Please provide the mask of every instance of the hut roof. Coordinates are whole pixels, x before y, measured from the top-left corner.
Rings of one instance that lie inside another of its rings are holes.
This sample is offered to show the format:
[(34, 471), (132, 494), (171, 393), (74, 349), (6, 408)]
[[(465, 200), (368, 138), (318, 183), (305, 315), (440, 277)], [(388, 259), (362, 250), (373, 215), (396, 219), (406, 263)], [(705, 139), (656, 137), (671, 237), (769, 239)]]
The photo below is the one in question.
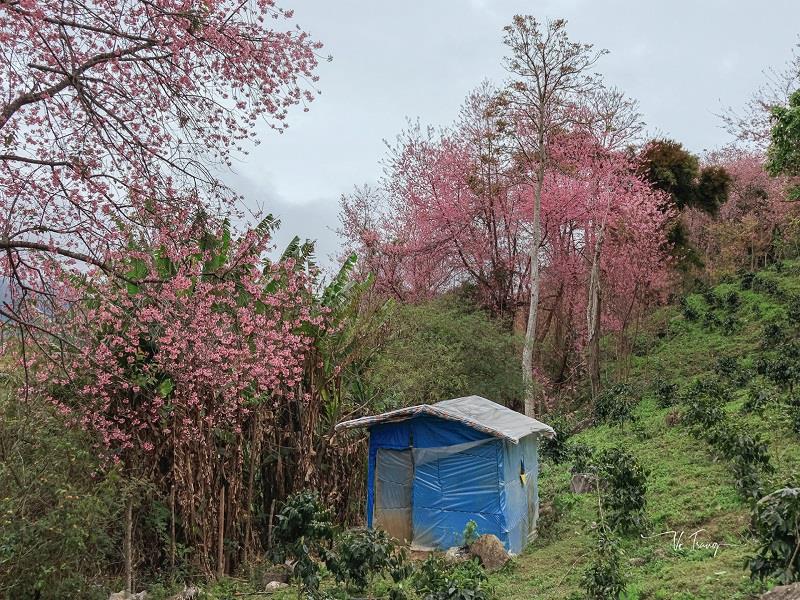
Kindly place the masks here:
[(540, 434), (552, 439), (556, 432), (549, 426), (535, 419), (524, 415), (480, 396), (473, 395), (449, 400), (429, 405), (419, 405), (397, 409), (381, 414), (345, 421), (336, 425), (336, 431), (348, 428), (369, 427), (383, 423), (399, 422), (421, 415), (428, 415), (462, 423), (472, 428), (497, 437), (508, 439), (514, 443), (531, 434)]

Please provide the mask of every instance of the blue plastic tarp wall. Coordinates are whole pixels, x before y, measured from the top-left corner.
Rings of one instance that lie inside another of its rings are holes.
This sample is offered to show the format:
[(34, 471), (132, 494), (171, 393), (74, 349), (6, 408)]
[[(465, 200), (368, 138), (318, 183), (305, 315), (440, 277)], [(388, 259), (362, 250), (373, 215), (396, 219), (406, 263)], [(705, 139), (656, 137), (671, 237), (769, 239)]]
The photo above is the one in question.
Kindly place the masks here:
[(368, 474), (367, 523), (372, 528), (375, 503), (375, 483), (376, 459), (379, 449), (402, 450), (412, 448), (414, 457), (412, 489), (412, 544), (417, 547), (444, 549), (462, 544), (464, 527), (471, 520), (476, 521), (479, 534), (494, 534), (511, 552), (519, 552), (526, 546), (538, 503), (537, 477), (538, 469), (536, 436), (528, 436), (517, 444), (482, 433), (461, 423), (428, 416), (422, 416), (401, 422), (375, 425), (370, 430)]

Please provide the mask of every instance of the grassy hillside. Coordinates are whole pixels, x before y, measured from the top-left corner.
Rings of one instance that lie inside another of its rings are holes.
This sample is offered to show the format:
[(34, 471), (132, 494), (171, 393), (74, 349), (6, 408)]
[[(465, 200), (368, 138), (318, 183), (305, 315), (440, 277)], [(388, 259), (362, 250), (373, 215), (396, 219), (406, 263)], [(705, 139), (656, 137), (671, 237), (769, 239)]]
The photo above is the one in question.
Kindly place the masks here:
[[(623, 538), (624, 564), (631, 583), (626, 598), (715, 599), (751, 598), (762, 588), (751, 582), (744, 566), (746, 556), (755, 548), (748, 536), (749, 504), (737, 493), (727, 461), (682, 423), (672, 423), (681, 406), (660, 408), (654, 390), (657, 381), (677, 384), (677, 395), (695, 380), (713, 377), (722, 380), (728, 392), (725, 410), (732, 422), (745, 424), (768, 442), (770, 460), (777, 470), (764, 481), (766, 492), (800, 479), (800, 437), (793, 431), (787, 394), (756, 373), (765, 324), (793, 317), (800, 291), (800, 262), (788, 262), (743, 280), (730, 281), (686, 298), (679, 306), (665, 308), (653, 316), (636, 342), (629, 382), (640, 401), (634, 411), (635, 421), (624, 426), (597, 426), (577, 434), (574, 439), (600, 449), (622, 445), (633, 453), (648, 471), (647, 514), (652, 523), (651, 533), (684, 532), (683, 548), (676, 548), (671, 534), (647, 539)], [(545, 462), (541, 468), (541, 496), (544, 516), (541, 536), (508, 570), (492, 578), (500, 598), (568, 598), (580, 590), (580, 580), (595, 539), (593, 527), (597, 518), (597, 497), (593, 494), (576, 495), (569, 492), (570, 464), (556, 465)], [(761, 412), (743, 410), (750, 391), (766, 390), (769, 399)], [(700, 530), (696, 541), (726, 544), (717, 550), (693, 546), (691, 535)]]

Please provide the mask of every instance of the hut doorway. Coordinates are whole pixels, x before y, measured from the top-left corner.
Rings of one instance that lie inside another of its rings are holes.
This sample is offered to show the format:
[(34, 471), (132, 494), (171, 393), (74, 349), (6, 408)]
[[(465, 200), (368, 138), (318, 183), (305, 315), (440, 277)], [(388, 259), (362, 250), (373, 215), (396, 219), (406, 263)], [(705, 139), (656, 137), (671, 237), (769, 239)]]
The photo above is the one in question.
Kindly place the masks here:
[(401, 542), (411, 543), (412, 538), (412, 491), (414, 475), (413, 457), (411, 449), (397, 450), (379, 448), (376, 455), (374, 511), (373, 516), (373, 524)]

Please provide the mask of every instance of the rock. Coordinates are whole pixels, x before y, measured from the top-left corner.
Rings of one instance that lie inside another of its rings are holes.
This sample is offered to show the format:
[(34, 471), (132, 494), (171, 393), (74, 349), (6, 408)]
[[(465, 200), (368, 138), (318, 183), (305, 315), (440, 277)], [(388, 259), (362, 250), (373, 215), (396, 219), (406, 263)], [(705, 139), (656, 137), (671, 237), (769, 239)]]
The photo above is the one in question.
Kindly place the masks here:
[(184, 589), (171, 597), (167, 600), (193, 600), (198, 598), (200, 591), (198, 587), (192, 586), (184, 586)]
[(679, 410), (674, 410), (666, 415), (665, 422), (668, 427), (672, 427), (678, 424), (680, 424), (681, 420), (681, 414)]
[(800, 600), (800, 583), (794, 583), (794, 584), (782, 586), (778, 586), (774, 588), (760, 597), (760, 600)]
[(265, 584), (272, 582), (288, 583), (291, 575), (291, 566), (278, 564), (271, 567), (265, 571), (262, 578), (262, 582)]
[(289, 587), (288, 583), (276, 581), (272, 581), (267, 583), (265, 587), (265, 591), (272, 592)]
[(147, 600), (148, 596), (147, 591), (138, 592), (140, 593), (127, 594), (124, 590), (119, 592), (110, 594), (109, 600)]
[(502, 567), (510, 560), (510, 556), (501, 542), (495, 535), (489, 534), (482, 535), (469, 546), (469, 554), (478, 558), (486, 571), (491, 572), (498, 570)]
[(590, 493), (596, 491), (597, 485), (597, 477), (595, 474), (587, 473), (575, 473), (572, 477), (570, 485), (570, 491), (577, 494)]
[(469, 550), (468, 550), (463, 547), (455, 546), (448, 549), (445, 553), (444, 557), (447, 562), (454, 563), (464, 562), (470, 558)]

